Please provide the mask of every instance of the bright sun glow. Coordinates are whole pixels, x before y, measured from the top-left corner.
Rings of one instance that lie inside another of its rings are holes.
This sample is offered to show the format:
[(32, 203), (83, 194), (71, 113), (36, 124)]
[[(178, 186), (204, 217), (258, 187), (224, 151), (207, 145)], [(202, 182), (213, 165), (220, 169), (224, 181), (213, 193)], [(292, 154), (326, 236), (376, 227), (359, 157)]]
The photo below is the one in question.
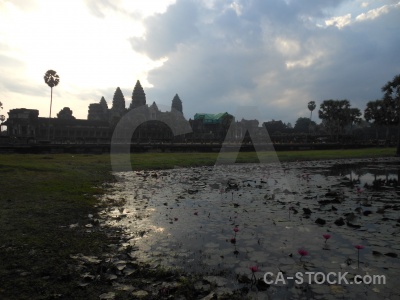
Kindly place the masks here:
[[(0, 96), (4, 102), (12, 97), (14, 103), (18, 100), (27, 108), (39, 108), (42, 117), (46, 115), (47, 105), (47, 90), (42, 78), (47, 69), (55, 69), (60, 76), (60, 84), (55, 92), (59, 92), (59, 96), (55, 100), (54, 111), (58, 112), (62, 107), (70, 105), (79, 114), (79, 118), (86, 118), (87, 102), (99, 101), (96, 97), (99, 90), (119, 87), (132, 90), (137, 79), (142, 80), (143, 86), (151, 86), (146, 80), (147, 74), (150, 70), (161, 66), (165, 60), (153, 61), (145, 56), (135, 52), (129, 41), (130, 37), (141, 36), (144, 32), (140, 16), (163, 12), (171, 2), (149, 1), (152, 5), (142, 5), (138, 11), (138, 4), (131, 4), (127, 1), (118, 1), (118, 10), (103, 8), (103, 17), (96, 17), (82, 1), (41, 1), (24, 11), (10, 2), (0, 2), (0, 56), (11, 57), (17, 64), (1, 66), (1, 71), (7, 74), (10, 80), (17, 80), (22, 84), (29, 81), (32, 88), (43, 87), (43, 102), (33, 103), (23, 99), (16, 99), (15, 95), (11, 95), (12, 91), (1, 92)], [(94, 93), (93, 99), (82, 99), (79, 93), (83, 90)], [(112, 95), (105, 95), (110, 104)], [(81, 114), (76, 108), (86, 110)], [(77, 104), (82, 100), (86, 102)], [(69, 97), (64, 99), (59, 97)]]

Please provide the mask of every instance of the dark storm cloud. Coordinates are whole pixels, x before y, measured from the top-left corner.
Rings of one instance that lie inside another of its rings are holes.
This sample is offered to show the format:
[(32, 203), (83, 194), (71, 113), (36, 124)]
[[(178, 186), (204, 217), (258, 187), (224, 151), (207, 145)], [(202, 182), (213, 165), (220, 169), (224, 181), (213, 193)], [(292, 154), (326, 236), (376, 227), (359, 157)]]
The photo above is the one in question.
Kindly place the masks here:
[(392, 11), (374, 20), (368, 20), (361, 22), (357, 22), (340, 30), (336, 28), (332, 29), (331, 36), (335, 36), (335, 40), (340, 43), (332, 58), (332, 64), (316, 81), (316, 86), (315, 90), (319, 95), (321, 100), (329, 97), (346, 98), (352, 100), (353, 106), (356, 106), (363, 110), (367, 101), (376, 99), (382, 96), (380, 88), (396, 74), (400, 73), (399, 59), (397, 54), (400, 50), (400, 37), (396, 32), (395, 25), (398, 21), (400, 14), (399, 9), (393, 9)]
[(134, 51), (145, 53), (153, 58), (168, 57), (164, 65), (149, 74), (149, 80), (155, 87), (146, 91), (149, 101), (156, 101), (168, 105), (175, 93), (180, 94), (186, 116), (191, 117), (197, 112), (234, 112), (237, 105), (258, 105), (263, 119), (280, 119), (293, 123), (298, 117), (307, 113), (306, 102), (313, 100), (320, 102), (325, 99), (348, 99), (356, 106), (363, 110), (367, 101), (381, 97), (380, 86), (400, 72), (399, 65), (394, 62), (399, 52), (399, 36), (397, 32), (399, 12), (398, 7), (392, 7), (390, 12), (372, 20), (356, 21), (354, 14), (350, 24), (340, 29), (334, 26), (319, 27), (309, 20), (313, 18), (331, 18), (327, 11), (345, 1), (269, 1), (254, 0), (237, 2), (236, 10), (225, 2), (216, 1), (212, 10), (199, 2), (178, 1), (168, 9), (166, 13), (150, 17), (146, 22), (146, 39), (131, 38)]
[(145, 38), (136, 38), (130, 39), (134, 50), (138, 52), (143, 52), (153, 59), (157, 59), (170, 53), (176, 50), (177, 46), (182, 43), (190, 43), (196, 38), (198, 31), (196, 27), (197, 15), (197, 9), (195, 4), (190, 1), (182, 1), (177, 5), (173, 5), (168, 8), (166, 13), (162, 14), (157, 14), (149, 18), (146, 23), (146, 31)]

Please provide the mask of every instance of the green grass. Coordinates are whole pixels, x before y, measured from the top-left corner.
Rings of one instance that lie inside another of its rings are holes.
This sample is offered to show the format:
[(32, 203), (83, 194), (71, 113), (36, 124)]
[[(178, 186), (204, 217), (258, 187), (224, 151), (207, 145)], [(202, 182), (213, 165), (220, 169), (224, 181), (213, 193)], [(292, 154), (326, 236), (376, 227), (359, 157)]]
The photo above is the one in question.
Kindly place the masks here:
[(1, 188), (0, 213), (0, 299), (46, 299), (55, 293), (67, 296), (76, 292), (84, 297), (94, 291), (87, 290), (77, 291), (76, 283), (79, 278), (72, 279), (73, 270), (68, 266), (71, 262), (70, 255), (79, 253), (99, 255), (103, 252), (107, 245), (107, 238), (104, 233), (98, 231), (87, 235), (83, 228), (79, 230), (73, 230), (69, 229), (70, 224), (79, 223), (83, 226), (89, 222), (87, 215), (94, 210), (93, 206), (98, 202), (93, 195), (103, 191), (97, 187), (105, 181), (113, 179), (109, 173), (109, 161), (106, 156), (100, 157), (94, 156), (50, 155), (0, 155)]
[[(366, 149), (355, 149), (333, 150), (318, 150), (296, 151), (264, 152), (259, 153), (264, 161), (275, 162), (277, 158), (282, 162), (302, 160), (322, 160), (329, 159), (352, 158), (362, 158), (377, 157), (394, 156), (396, 152), (396, 148), (370, 148)], [(131, 163), (133, 169), (158, 169), (173, 168), (177, 166), (181, 167), (209, 165), (214, 165), (218, 157), (218, 153), (141, 153), (131, 155)], [(235, 161), (239, 163), (256, 163), (260, 162), (256, 152), (240, 152)], [(234, 159), (237, 155), (234, 153), (225, 153), (224, 158)]]
[[(105, 192), (101, 187), (102, 183), (113, 180), (109, 155), (73, 155), (69, 154), (35, 155), (2, 154), (0, 158), (0, 172), (1, 176), (0, 197), (0, 299), (50, 299), (56, 294), (62, 294), (65, 299), (98, 299), (99, 294), (110, 289), (108, 283), (91, 284), (84, 289), (77, 288), (78, 275), (71, 267), (72, 260), (69, 255), (80, 253), (99, 256), (109, 249), (110, 240), (104, 232), (99, 229), (90, 234), (86, 233), (84, 225), (89, 223), (88, 214), (96, 211), (94, 205), (98, 204), (95, 195)], [(190, 166), (213, 165), (219, 153), (145, 153), (131, 155), (132, 168), (136, 170), (149, 169), (159, 169)], [(278, 152), (279, 160), (286, 161), (395, 156), (395, 148), (373, 148), (375, 149)], [(237, 162), (259, 162), (255, 153), (240, 153)], [(277, 154), (270, 152), (261, 154), (272, 161)], [(68, 225), (77, 223), (81, 224), (78, 229), (71, 230)]]

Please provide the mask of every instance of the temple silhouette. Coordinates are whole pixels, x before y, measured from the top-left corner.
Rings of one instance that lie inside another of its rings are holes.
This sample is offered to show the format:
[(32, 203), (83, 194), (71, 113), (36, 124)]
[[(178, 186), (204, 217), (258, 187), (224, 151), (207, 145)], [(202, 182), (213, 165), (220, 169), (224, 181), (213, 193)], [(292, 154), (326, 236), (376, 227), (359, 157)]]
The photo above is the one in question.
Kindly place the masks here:
[[(173, 97), (170, 111), (160, 111), (156, 103), (148, 105), (145, 92), (138, 79), (132, 93), (131, 101), (127, 107), (124, 95), (119, 87), (116, 88), (110, 109), (104, 97), (97, 103), (91, 103), (88, 108), (88, 119), (76, 119), (71, 109), (65, 106), (58, 114), (56, 118), (39, 117), (39, 111), (35, 109), (18, 108), (10, 110), (8, 120), (3, 124), (7, 126), (7, 133), (2, 135), (2, 143), (21, 144), (38, 144), (42, 143), (65, 144), (110, 144), (116, 127), (123, 119), (126, 133), (120, 133), (120, 142), (141, 143), (186, 142), (222, 142), (226, 140), (242, 140), (248, 127), (258, 128), (258, 120), (243, 120), (236, 123), (234, 116), (226, 112), (217, 114), (196, 113), (193, 119), (186, 120), (183, 114), (183, 104), (178, 94)], [(134, 125), (135, 131), (131, 134), (128, 129)], [(228, 130), (232, 124), (235, 130)]]

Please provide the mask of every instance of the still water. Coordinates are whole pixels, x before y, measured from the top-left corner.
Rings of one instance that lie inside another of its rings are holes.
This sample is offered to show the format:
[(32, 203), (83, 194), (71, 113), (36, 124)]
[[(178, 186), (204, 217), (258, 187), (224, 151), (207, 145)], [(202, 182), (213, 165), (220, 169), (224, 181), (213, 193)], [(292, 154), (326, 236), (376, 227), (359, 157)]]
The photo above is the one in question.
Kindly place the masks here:
[[(143, 262), (193, 273), (218, 276), (221, 285), (233, 289), (240, 288), (247, 284), (239, 279), (251, 276), (250, 267), (257, 266), (260, 271), (255, 274), (261, 279), (265, 272), (284, 272), (287, 276), (306, 271), (337, 272), (348, 272), (350, 280), (355, 274), (384, 274), (387, 279), (386, 285), (346, 285), (338, 286), (313, 284), (300, 287), (291, 279), (285, 284), (271, 285), (264, 293), (276, 298), (287, 297), (297, 298), (312, 297), (324, 299), (333, 293), (334, 297), (373, 299), (382, 299), (386, 297), (400, 297), (400, 289), (397, 284), (397, 278), (400, 274), (400, 264), (398, 256), (400, 252), (400, 191), (397, 185), (400, 162), (396, 159), (376, 159), (372, 160), (358, 160), (261, 164), (238, 164), (214, 167), (185, 168), (153, 172), (129, 172), (117, 174), (119, 181), (105, 198), (122, 198), (126, 200), (125, 208), (113, 210), (114, 216), (120, 216), (114, 224), (125, 226), (130, 233), (135, 256)], [(301, 258), (298, 252), (299, 248), (306, 250), (309, 254)], [(362, 245), (365, 249), (357, 250), (354, 245)], [(323, 234), (331, 234), (326, 242)]]

